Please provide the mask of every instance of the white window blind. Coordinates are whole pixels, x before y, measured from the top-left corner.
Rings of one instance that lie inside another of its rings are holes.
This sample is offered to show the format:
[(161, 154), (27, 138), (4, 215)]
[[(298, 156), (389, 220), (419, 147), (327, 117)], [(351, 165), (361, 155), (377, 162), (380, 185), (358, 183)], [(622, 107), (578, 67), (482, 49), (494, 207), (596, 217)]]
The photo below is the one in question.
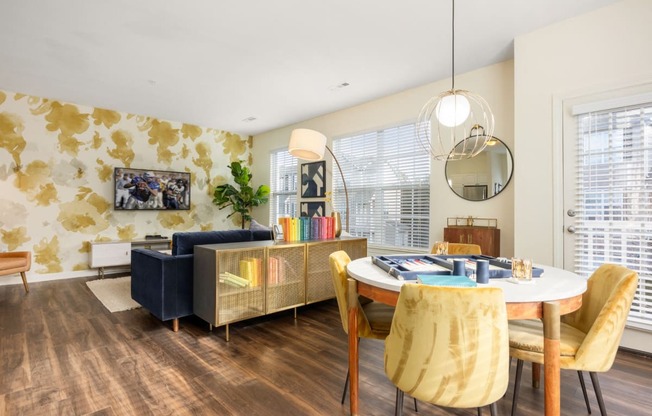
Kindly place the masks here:
[[(366, 238), (370, 244), (389, 248), (393, 247), (429, 249), (430, 173), (430, 156), (423, 149), (418, 141), (414, 124), (409, 124), (333, 140), (333, 151), (341, 165), (348, 189), (350, 210), (350, 234)], [(335, 210), (345, 213), (345, 200), (341, 177), (334, 162), (332, 168), (334, 185), (333, 198)]]
[(297, 159), (290, 155), (287, 150), (281, 150), (270, 153), (270, 189), (271, 189), (269, 201), (270, 205), (270, 225), (278, 224), (278, 218), (283, 217), (295, 217), (297, 212)]
[(577, 115), (578, 127), (577, 156), (577, 210), (575, 256), (576, 272), (587, 277), (602, 263), (621, 264), (639, 273), (639, 284), (628, 320), (629, 325), (652, 329), (652, 102), (613, 109), (595, 111)]

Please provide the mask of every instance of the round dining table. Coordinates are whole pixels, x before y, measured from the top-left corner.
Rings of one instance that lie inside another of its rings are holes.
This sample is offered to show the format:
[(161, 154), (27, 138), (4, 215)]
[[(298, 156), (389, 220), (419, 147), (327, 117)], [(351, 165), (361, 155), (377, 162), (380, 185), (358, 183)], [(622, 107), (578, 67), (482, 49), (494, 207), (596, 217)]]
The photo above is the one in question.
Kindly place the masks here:
[[(586, 279), (566, 270), (544, 265), (534, 265), (543, 269), (542, 276), (533, 278), (529, 283), (513, 283), (512, 279), (504, 278), (493, 278), (485, 285), (502, 288), (506, 304), (508, 319), (543, 319), (544, 353), (544, 378), (545, 416), (560, 415), (560, 368), (559, 364), (560, 350), (560, 316), (575, 311), (581, 306), (583, 294), (587, 289)], [(350, 407), (351, 415), (358, 415), (359, 368), (358, 363), (358, 294), (376, 301), (395, 306), (402, 285), (409, 282), (417, 283), (413, 280), (399, 280), (373, 263), (371, 256), (351, 261), (347, 266), (349, 311), (348, 316), (349, 327), (348, 334), (350, 380)]]

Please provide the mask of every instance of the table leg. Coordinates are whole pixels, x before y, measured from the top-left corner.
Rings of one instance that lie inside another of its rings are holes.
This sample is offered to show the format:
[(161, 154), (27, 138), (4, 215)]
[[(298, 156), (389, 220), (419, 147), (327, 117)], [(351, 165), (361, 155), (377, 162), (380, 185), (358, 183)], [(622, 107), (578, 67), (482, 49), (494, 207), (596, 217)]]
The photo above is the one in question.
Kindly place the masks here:
[(544, 341), (544, 380), (545, 416), (560, 416), (560, 365), (559, 361), (560, 357), (560, 310), (558, 302), (544, 302), (543, 307)]
[(349, 307), (348, 312), (348, 343), (349, 351), (348, 358), (349, 362), (350, 384), (350, 414), (353, 416), (358, 415), (358, 399), (359, 373), (358, 334), (358, 318), (357, 283), (354, 279), (348, 278), (348, 294), (347, 298)]

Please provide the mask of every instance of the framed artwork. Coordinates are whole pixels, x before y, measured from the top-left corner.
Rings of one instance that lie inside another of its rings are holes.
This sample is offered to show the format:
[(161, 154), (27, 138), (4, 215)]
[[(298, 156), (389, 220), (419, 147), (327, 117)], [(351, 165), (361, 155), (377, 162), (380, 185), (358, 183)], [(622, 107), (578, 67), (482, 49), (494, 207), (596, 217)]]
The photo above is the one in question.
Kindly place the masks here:
[(300, 207), (300, 216), (305, 217), (310, 217), (325, 216), (325, 202), (301, 202)]
[(326, 161), (317, 161), (319, 162), (305, 163), (301, 165), (301, 198), (321, 198), (325, 197), (326, 189)]

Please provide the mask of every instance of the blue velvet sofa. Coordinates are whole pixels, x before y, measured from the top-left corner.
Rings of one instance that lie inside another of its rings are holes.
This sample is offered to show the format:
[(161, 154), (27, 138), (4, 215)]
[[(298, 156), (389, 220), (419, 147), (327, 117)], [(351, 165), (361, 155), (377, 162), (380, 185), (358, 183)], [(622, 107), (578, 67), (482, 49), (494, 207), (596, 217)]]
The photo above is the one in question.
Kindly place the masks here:
[(131, 251), (131, 297), (159, 319), (163, 321), (172, 320), (173, 331), (178, 331), (178, 319), (193, 314), (193, 261), (194, 245), (200, 245), (264, 240), (272, 239), (271, 231), (255, 230), (229, 230), (227, 231), (183, 232), (173, 234), (172, 241), (172, 254), (168, 255), (158, 251), (139, 248)]

